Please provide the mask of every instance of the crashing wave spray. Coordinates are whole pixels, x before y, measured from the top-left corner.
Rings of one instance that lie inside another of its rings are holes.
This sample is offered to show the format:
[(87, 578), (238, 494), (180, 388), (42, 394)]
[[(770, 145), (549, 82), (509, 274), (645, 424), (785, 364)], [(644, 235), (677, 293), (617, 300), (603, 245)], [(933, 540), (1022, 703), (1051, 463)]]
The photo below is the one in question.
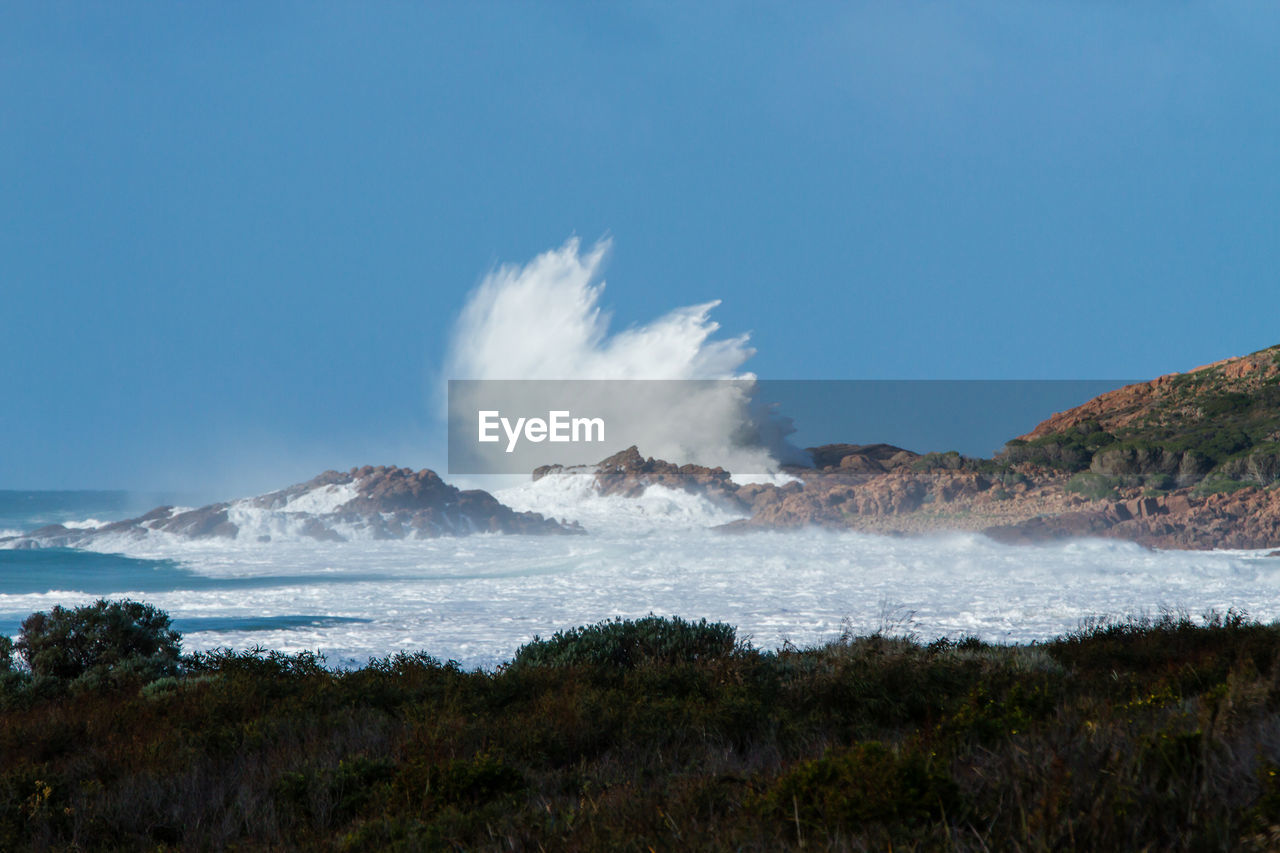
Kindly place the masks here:
[(719, 324), (709, 318), (719, 300), (672, 310), (654, 321), (619, 332), (610, 332), (611, 315), (599, 305), (605, 285), (601, 273), (612, 243), (604, 239), (584, 252), (574, 237), (558, 249), (545, 252), (524, 266), (503, 265), (486, 276), (469, 298), (456, 323), (446, 364), (446, 376), (451, 379), (654, 380), (735, 379), (737, 383), (691, 387), (697, 397), (680, 401), (683, 412), (696, 412), (696, 421), (670, 418), (670, 412), (653, 411), (653, 422), (636, 426), (648, 445), (640, 451), (672, 462), (722, 466), (731, 471), (769, 472), (782, 463), (806, 462), (805, 454), (785, 441), (791, 423), (751, 397), (755, 375), (740, 368), (754, 353), (747, 334), (718, 339)]

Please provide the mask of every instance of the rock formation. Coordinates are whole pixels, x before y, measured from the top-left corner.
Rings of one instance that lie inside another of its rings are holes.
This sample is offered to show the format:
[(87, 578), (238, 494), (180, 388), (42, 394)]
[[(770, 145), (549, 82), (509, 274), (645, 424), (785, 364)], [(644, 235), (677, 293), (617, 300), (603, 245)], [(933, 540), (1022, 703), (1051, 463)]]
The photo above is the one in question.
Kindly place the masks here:
[(531, 512), (516, 512), (483, 490), (460, 490), (444, 482), (434, 471), (368, 465), (345, 472), (327, 471), (307, 482), (256, 497), (190, 509), (159, 507), (140, 517), (92, 528), (69, 528), (56, 524), (6, 542), (7, 547), (79, 547), (112, 537), (135, 539), (165, 534), (187, 539), (218, 539), (265, 542), (281, 537), (341, 542), (353, 539), (422, 539), (476, 533), (554, 534), (583, 532), (577, 524), (564, 524)]
[[(782, 469), (796, 480), (785, 485), (738, 485), (724, 470), (644, 458), (634, 446), (590, 469), (601, 495), (635, 496), (652, 484), (695, 492), (750, 515), (724, 527), (729, 530), (780, 529), (815, 526), (894, 534), (963, 530), (983, 532), (1003, 542), (1023, 543), (1082, 536), (1120, 538), (1163, 549), (1268, 548), (1280, 545), (1280, 346), (1109, 392), (1068, 411), (1051, 416), (1030, 433), (1010, 442), (996, 459), (970, 459), (953, 452), (921, 455), (889, 445), (832, 444), (808, 449), (814, 467)], [(564, 468), (548, 466), (535, 472), (535, 478)]]

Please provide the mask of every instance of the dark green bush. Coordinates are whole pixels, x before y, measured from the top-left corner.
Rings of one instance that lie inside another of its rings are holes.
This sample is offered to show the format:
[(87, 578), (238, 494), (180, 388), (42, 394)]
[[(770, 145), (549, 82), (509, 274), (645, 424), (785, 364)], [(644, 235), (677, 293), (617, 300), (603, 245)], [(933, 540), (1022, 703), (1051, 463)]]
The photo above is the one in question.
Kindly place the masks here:
[(1186, 454), (1196, 454), (1209, 463), (1205, 470), (1233, 455), (1249, 449), (1255, 442), (1248, 432), (1236, 425), (1215, 422), (1206, 424), (1195, 430), (1188, 430), (1168, 439), (1164, 444), (1172, 450)]
[(945, 814), (955, 819), (960, 811), (960, 789), (941, 764), (921, 748), (902, 747), (895, 750), (877, 742), (866, 742), (844, 749), (832, 750), (818, 759), (801, 762), (778, 780), (764, 796), (764, 812), (785, 824), (796, 821), (811, 827), (850, 829), (869, 823), (897, 824), (923, 822)]
[(204, 652), (196, 652), (185, 659), (185, 667), (191, 674), (218, 674), (232, 677), (281, 679), (300, 678), (325, 674), (325, 659), (323, 655), (308, 651), (291, 654), (256, 646), (250, 649), (239, 651), (228, 648), (217, 648)]
[(1184, 453), (1146, 442), (1132, 439), (1122, 442), (1118, 442), (1099, 449), (1095, 454), (1090, 464), (1090, 470), (1095, 473), (1114, 478), (1127, 477), (1139, 482), (1145, 477), (1172, 477), (1180, 472)]
[(924, 454), (912, 462), (910, 466), (913, 471), (959, 470), (965, 467), (966, 460), (959, 452), (954, 450), (945, 452), (932, 452)]
[(697, 661), (729, 656), (747, 649), (736, 642), (736, 628), (725, 623), (689, 622), (677, 617), (665, 618), (652, 615), (634, 621), (619, 618), (557, 633), (547, 640), (537, 637), (517, 650), (512, 666), (569, 666), (582, 665), (632, 668), (645, 664), (668, 664)]
[(1266, 442), (1252, 447), (1247, 451), (1235, 455), (1223, 461), (1213, 473), (1222, 475), (1224, 478), (1266, 486), (1280, 479), (1280, 442)]
[(442, 804), (455, 805), (480, 804), (520, 792), (526, 787), (526, 781), (520, 771), (490, 753), (481, 753), (471, 758), (451, 760), (442, 765), (431, 768), (425, 790), (435, 800)]
[(1085, 421), (1064, 431), (1030, 440), (1015, 440), (1007, 442), (999, 457), (1011, 464), (1026, 462), (1042, 467), (1068, 471), (1078, 471), (1088, 468), (1095, 451), (1114, 442), (1115, 438), (1111, 433), (1104, 431), (1096, 421)]
[[(1123, 620), (1103, 619), (1090, 620), (1077, 631), (1045, 644), (1045, 648), (1053, 658), (1081, 675), (1096, 675), (1111, 679), (1119, 669), (1140, 672), (1149, 679), (1161, 676), (1161, 665), (1170, 665), (1177, 668), (1168, 674), (1179, 681), (1192, 680), (1207, 686), (1221, 681), (1235, 662), (1248, 659), (1258, 668), (1270, 668), (1280, 650), (1280, 625), (1260, 625), (1241, 611), (1229, 610), (1225, 613), (1210, 612), (1199, 623), (1184, 613), (1166, 613), (1158, 616), (1132, 617)], [(1232, 657), (1220, 654), (1223, 647), (1232, 648)]]
[(1092, 500), (1099, 500), (1113, 496), (1115, 492), (1115, 481), (1111, 478), (1092, 472), (1087, 471), (1074, 474), (1065, 486), (1066, 491), (1080, 495)]
[[(108, 678), (102, 690), (76, 691), (49, 675), (31, 679), (0, 717), (0, 850), (153, 849), (230, 850), (787, 850), (1273, 850), (1280, 835), (1280, 747), (1273, 718), (1280, 703), (1280, 628), (1230, 612), (1195, 621), (1182, 614), (1091, 623), (1065, 638), (1029, 645), (988, 644), (970, 636), (923, 645), (908, 637), (846, 635), (823, 646), (756, 654), (727, 627), (658, 618), (601, 623), (531, 644), (526, 655), (570, 664), (466, 671), (423, 654), (383, 657), (356, 671), (327, 670), (316, 655), (221, 651), (190, 657), (178, 675), (144, 686)], [(608, 640), (630, 648), (629, 666), (616, 667)]]
[(314, 825), (321, 829), (344, 825), (372, 804), (382, 792), (383, 784), (391, 779), (395, 770), (394, 762), (384, 759), (371, 759), (365, 756), (355, 755), (338, 761), (335, 766), (294, 771), (282, 774), (273, 787), (276, 808), (297, 820)]
[(1231, 392), (1214, 396), (1205, 400), (1201, 407), (1202, 414), (1207, 417), (1215, 417), (1248, 410), (1253, 406), (1253, 398), (1247, 394), (1236, 392)]
[(107, 602), (101, 599), (94, 603), (72, 609), (55, 606), (51, 611), (34, 613), (22, 622), (21, 635), (16, 645), (35, 678), (47, 677), (62, 680), (84, 678), (99, 679), (108, 675), (122, 675), (149, 680), (176, 673), (180, 656), (180, 635), (171, 629), (169, 616), (151, 605), (129, 600)]
[(1204, 496), (1223, 493), (1230, 494), (1254, 484), (1243, 482), (1220, 476), (1212, 476), (1200, 482), (1191, 492), (1198, 496)]

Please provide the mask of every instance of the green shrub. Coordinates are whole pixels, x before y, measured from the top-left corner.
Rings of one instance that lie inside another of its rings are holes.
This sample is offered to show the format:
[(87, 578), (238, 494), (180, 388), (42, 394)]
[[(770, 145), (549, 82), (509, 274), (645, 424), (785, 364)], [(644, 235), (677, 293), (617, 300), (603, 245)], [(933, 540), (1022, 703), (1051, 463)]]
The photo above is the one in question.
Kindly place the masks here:
[(1089, 619), (1077, 630), (1044, 645), (1053, 658), (1080, 675), (1088, 673), (1110, 679), (1118, 671), (1140, 672), (1147, 678), (1158, 677), (1161, 663), (1174, 662), (1176, 679), (1191, 679), (1206, 685), (1223, 680), (1233, 660), (1226, 656), (1214, 656), (1213, 650), (1231, 646), (1236, 660), (1254, 658), (1260, 667), (1275, 659), (1280, 626), (1259, 624), (1242, 611), (1232, 609), (1222, 613), (1210, 611), (1198, 623), (1185, 613), (1166, 613), (1156, 616), (1132, 616), (1123, 620), (1105, 618)]
[(442, 803), (458, 805), (484, 803), (524, 790), (526, 782), (522, 773), (492, 754), (482, 753), (472, 758), (452, 760), (431, 770), (429, 788), (433, 797)]
[(617, 667), (627, 669), (646, 664), (666, 664), (696, 661), (729, 656), (747, 649), (736, 642), (736, 628), (725, 623), (689, 622), (674, 616), (669, 619), (652, 615), (637, 620), (616, 619), (556, 633), (547, 641), (537, 637), (517, 650), (512, 666), (565, 666), (584, 665)]
[(965, 460), (957, 450), (943, 452), (933, 452), (927, 453), (915, 460), (910, 465), (911, 469), (918, 472), (940, 470), (959, 470), (965, 466)]
[(395, 763), (384, 758), (372, 759), (360, 754), (340, 759), (335, 766), (311, 768), (283, 773), (273, 787), (274, 802), (278, 809), (299, 819), (326, 827), (344, 825), (377, 801), (394, 774)]
[(1207, 398), (1200, 408), (1205, 417), (1215, 417), (1247, 410), (1253, 406), (1253, 400), (1250, 395), (1237, 392), (1231, 392)]
[(1072, 471), (1087, 468), (1092, 456), (1091, 452), (1074, 443), (1038, 440), (1021, 446), (1006, 445), (1000, 456), (1011, 464), (1029, 463), (1045, 468)]
[(197, 652), (187, 657), (184, 662), (186, 670), (191, 673), (216, 674), (247, 679), (271, 679), (280, 680), (313, 677), (325, 674), (325, 657), (321, 654), (306, 650), (291, 654), (256, 646), (250, 649), (239, 651), (223, 647), (212, 649), (206, 652)]
[[(124, 682), (78, 693), (51, 676), (26, 677), (29, 689), (1, 694), (0, 752), (0, 849), (385, 850), (774, 850), (1181, 850), (1274, 849), (1280, 831), (1280, 751), (1273, 722), (1280, 697), (1280, 625), (1261, 625), (1236, 611), (1195, 620), (1183, 615), (1091, 621), (1069, 636), (1027, 646), (987, 644), (971, 636), (924, 645), (904, 637), (846, 635), (824, 646), (745, 654), (730, 632), (717, 657), (672, 651), (673, 664), (609, 670), (509, 666), (466, 672), (422, 654), (391, 656), (354, 671), (324, 669), (316, 656), (224, 651), (197, 657), (209, 666), (143, 687)], [(584, 643), (627, 634), (617, 621), (577, 630)], [(698, 624), (649, 617), (654, 629), (697, 635)]]
[(1219, 423), (1210, 423), (1193, 430), (1188, 430), (1166, 441), (1166, 446), (1175, 451), (1180, 451), (1186, 454), (1196, 454), (1212, 465), (1233, 455), (1249, 449), (1255, 442), (1248, 432), (1236, 426)]
[(1182, 461), (1182, 454), (1146, 441), (1131, 439), (1101, 448), (1094, 456), (1090, 464), (1090, 471), (1109, 477), (1129, 477), (1139, 481), (1144, 478), (1172, 477), (1179, 472)]
[(1094, 472), (1087, 471), (1074, 474), (1064, 488), (1067, 492), (1078, 494), (1092, 500), (1100, 500), (1112, 496), (1115, 492), (1115, 483), (1113, 479)]
[(980, 742), (1015, 736), (1028, 730), (1034, 722), (1050, 715), (1056, 703), (1061, 700), (1059, 678), (1042, 672), (1035, 675), (1025, 673), (1010, 682), (997, 678), (975, 685), (954, 708), (938, 731), (974, 739)]
[(891, 749), (878, 742), (866, 742), (844, 749), (832, 750), (818, 759), (801, 762), (779, 779), (764, 796), (764, 812), (783, 822), (800, 822), (812, 827), (850, 829), (869, 823), (898, 824), (923, 822), (945, 814), (954, 819), (960, 810), (959, 787), (930, 755), (917, 748)]
[(30, 682), (30, 673), (14, 666), (15, 661), (13, 657), (14, 645), (12, 639), (7, 636), (0, 635), (0, 709), (11, 707), (16, 702), (20, 703), (23, 699), (23, 690)]
[(1242, 482), (1221, 476), (1211, 476), (1200, 483), (1194, 488), (1192, 493), (1198, 496), (1206, 496), (1214, 494), (1230, 494), (1253, 485), (1252, 483)]
[(1225, 460), (1214, 473), (1219, 474), (1226, 478), (1243, 482), (1251, 482), (1261, 486), (1265, 486), (1280, 480), (1280, 442), (1265, 442), (1254, 446)]
[(101, 599), (94, 603), (72, 609), (55, 606), (51, 611), (34, 613), (21, 623), (22, 632), (16, 646), (36, 678), (47, 677), (63, 680), (83, 678), (96, 682), (109, 675), (126, 676), (149, 680), (177, 673), (180, 654), (180, 635), (171, 629), (169, 616), (151, 605), (129, 600), (108, 602)]
[(1261, 792), (1249, 812), (1249, 816), (1259, 830), (1265, 830), (1273, 826), (1280, 825), (1280, 766), (1271, 761), (1261, 760), (1258, 765), (1255, 775)]

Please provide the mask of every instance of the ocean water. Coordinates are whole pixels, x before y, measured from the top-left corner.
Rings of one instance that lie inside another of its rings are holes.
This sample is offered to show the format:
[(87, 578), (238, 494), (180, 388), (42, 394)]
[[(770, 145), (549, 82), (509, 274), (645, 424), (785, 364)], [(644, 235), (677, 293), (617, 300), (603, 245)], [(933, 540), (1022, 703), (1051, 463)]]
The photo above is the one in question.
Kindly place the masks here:
[(124, 491), (22, 491), (0, 490), (0, 536), (33, 529), (51, 524), (95, 518), (111, 520), (127, 517), (131, 510), (137, 508), (137, 499)]
[[(813, 530), (725, 535), (708, 529), (735, 517), (694, 496), (653, 487), (640, 499), (600, 498), (582, 478), (555, 477), (501, 491), (499, 497), (513, 506), (582, 521), (586, 536), (540, 537), (490, 535), (417, 541), (187, 541), (166, 536), (97, 542), (91, 550), (0, 550), (0, 629), (12, 635), (25, 615), (57, 605), (78, 605), (100, 597), (145, 599), (171, 614), (188, 650), (225, 646), (321, 651), (332, 665), (350, 665), (400, 650), (420, 650), (470, 666), (496, 666), (534, 636), (615, 616), (636, 617), (651, 613), (727, 621), (762, 648), (827, 641), (844, 630), (913, 632), (921, 637), (974, 635), (990, 641), (1025, 641), (1053, 637), (1094, 616), (1237, 608), (1265, 620), (1280, 619), (1280, 560), (1260, 552), (1156, 552), (1123, 542), (1085, 540), (1033, 547), (1005, 546), (973, 534), (899, 538)], [(7, 530), (29, 530), (52, 519), (119, 517), (131, 500), (74, 493), (10, 493), (0, 498)]]

